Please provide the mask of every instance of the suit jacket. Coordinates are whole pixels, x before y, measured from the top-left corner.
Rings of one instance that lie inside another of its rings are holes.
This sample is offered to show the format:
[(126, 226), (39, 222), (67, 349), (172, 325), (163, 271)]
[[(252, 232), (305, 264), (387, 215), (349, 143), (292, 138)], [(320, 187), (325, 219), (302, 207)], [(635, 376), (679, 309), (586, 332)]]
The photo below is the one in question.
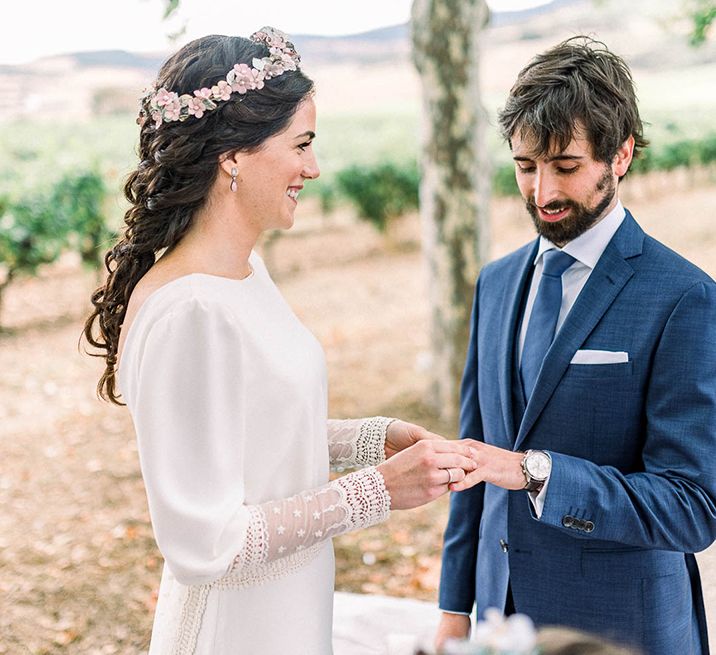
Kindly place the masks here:
[[(704, 607), (694, 553), (707, 548), (716, 538), (716, 284), (709, 276), (646, 234), (628, 213), (592, 272), (546, 356), (527, 407), (518, 390), (515, 342), (537, 247), (537, 241), (483, 268), (476, 286), (470, 340), (461, 391), (460, 434), (511, 450), (542, 449), (550, 453), (553, 464), (542, 515), (538, 520), (525, 491), (507, 491), (487, 483), (453, 495), (445, 536), (439, 605), (444, 610), (470, 613), (475, 602), (479, 619), (487, 607), (504, 608), (508, 579), (517, 609), (538, 623), (568, 625), (640, 646), (647, 655), (708, 654)], [(571, 364), (572, 356), (580, 349), (627, 351), (629, 362), (610, 364)]]

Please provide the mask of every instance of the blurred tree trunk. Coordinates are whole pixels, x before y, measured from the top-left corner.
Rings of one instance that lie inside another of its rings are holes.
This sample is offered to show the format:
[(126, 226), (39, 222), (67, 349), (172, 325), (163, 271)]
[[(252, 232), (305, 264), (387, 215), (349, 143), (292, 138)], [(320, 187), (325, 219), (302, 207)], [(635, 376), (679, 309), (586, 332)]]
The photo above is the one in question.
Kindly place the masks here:
[(479, 99), (478, 81), (480, 33), (486, 24), (489, 14), (484, 0), (413, 0), (411, 21), (414, 62), (421, 78), (423, 93), (423, 131), (420, 198), (424, 251), (427, 259), (431, 313), (431, 403), (444, 420), (451, 421), (458, 415), (459, 387), (467, 344), (474, 283), (480, 267), (487, 257), (490, 181), (490, 174), (484, 127), (488, 119)]

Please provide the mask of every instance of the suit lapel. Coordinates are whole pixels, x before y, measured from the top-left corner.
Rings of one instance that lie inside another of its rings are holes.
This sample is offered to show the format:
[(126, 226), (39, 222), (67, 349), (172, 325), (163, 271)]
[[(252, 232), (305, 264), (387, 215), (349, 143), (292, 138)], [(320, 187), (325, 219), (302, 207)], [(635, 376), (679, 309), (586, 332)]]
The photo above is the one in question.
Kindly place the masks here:
[(523, 295), (533, 269), (533, 264), (538, 246), (538, 240), (530, 247), (526, 247), (523, 254), (519, 258), (513, 272), (505, 282), (502, 306), (509, 312), (505, 326), (500, 335), (498, 347), (498, 359), (499, 363), (498, 382), (502, 412), (505, 428), (505, 433), (510, 441), (514, 441), (515, 427), (512, 400), (512, 381), (515, 365), (514, 360), (516, 331), (521, 317)]
[(566, 371), (574, 354), (584, 342), (603, 316), (634, 272), (627, 259), (640, 254), (644, 234), (627, 211), (625, 219), (600, 258), (545, 357), (544, 363), (527, 406), (515, 445), (516, 450), (536, 422)]

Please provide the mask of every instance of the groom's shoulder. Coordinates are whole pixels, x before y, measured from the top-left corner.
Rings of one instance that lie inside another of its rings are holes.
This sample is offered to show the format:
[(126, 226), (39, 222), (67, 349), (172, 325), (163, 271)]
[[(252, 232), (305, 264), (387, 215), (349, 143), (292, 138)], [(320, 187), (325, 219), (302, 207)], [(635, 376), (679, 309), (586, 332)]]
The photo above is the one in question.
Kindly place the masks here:
[(535, 247), (534, 239), (518, 249), (487, 264), (480, 270), (480, 279), (483, 281), (496, 277), (501, 277), (517, 270), (521, 270), (531, 253)]

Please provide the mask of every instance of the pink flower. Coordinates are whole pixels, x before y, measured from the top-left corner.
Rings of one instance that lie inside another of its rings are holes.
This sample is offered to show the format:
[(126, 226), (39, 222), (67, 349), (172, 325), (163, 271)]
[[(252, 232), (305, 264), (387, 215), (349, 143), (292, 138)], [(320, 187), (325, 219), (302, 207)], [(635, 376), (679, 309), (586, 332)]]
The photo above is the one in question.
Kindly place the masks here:
[(228, 82), (222, 80), (217, 83), (217, 85), (213, 86), (211, 90), (213, 99), (218, 100), (229, 100), (232, 91), (231, 86)]
[(172, 121), (179, 120), (181, 111), (181, 103), (178, 96), (175, 92), (173, 95), (174, 96), (169, 103), (164, 106), (163, 116), (165, 121)]
[(211, 89), (204, 87), (200, 89), (195, 91), (194, 92), (194, 96), (198, 98), (210, 100), (212, 93)]
[(232, 70), (227, 76), (227, 79), (231, 85), (232, 90), (241, 94), (243, 94), (250, 90), (257, 88), (254, 71), (244, 63), (239, 64), (235, 64)]
[(263, 71), (265, 75), (266, 79), (270, 79), (274, 77), (280, 76), (285, 70), (282, 61), (267, 63), (264, 67)]
[(157, 106), (160, 107), (164, 106), (172, 102), (173, 98), (177, 96), (177, 94), (172, 92), (167, 91), (164, 87), (158, 90), (158, 91), (155, 97), (154, 101)]
[(190, 98), (187, 103), (188, 113), (195, 116), (196, 118), (200, 118), (204, 115), (205, 107), (203, 100), (199, 98)]

